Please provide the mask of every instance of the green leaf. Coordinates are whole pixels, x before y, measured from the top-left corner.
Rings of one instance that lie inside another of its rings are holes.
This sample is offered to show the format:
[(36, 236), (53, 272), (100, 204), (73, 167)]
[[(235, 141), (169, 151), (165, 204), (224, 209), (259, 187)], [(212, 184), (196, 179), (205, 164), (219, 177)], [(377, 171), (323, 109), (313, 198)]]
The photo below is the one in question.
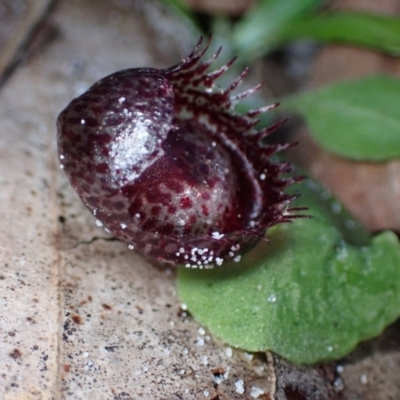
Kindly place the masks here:
[(400, 18), (389, 16), (374, 14), (347, 12), (341, 12), (339, 13), (329, 13), (318, 15), (308, 15), (293, 21), (285, 26), (282, 30), (277, 41), (281, 45), (286, 42), (306, 38), (326, 42), (332, 42), (353, 44), (367, 47), (385, 52), (391, 55), (400, 56)]
[(345, 157), (360, 160), (383, 161), (400, 157), (400, 80), (392, 77), (382, 76), (374, 76), (346, 82), (337, 83), (293, 96), (281, 102), (281, 109), (290, 109), (302, 114), (310, 128), (311, 132), (319, 144), (327, 150)]
[(315, 9), (320, 5), (326, 1), (324, 0), (259, 0), (241, 20), (236, 25), (232, 35), (232, 43), (238, 55), (247, 59), (254, 58), (270, 50), (269, 46), (276, 42), (281, 33), (291, 21)]
[[(384, 232), (371, 239), (363, 238), (369, 245), (356, 245), (345, 242), (339, 229), (331, 224), (332, 213), (326, 211), (317, 195), (303, 184), (302, 191), (309, 203), (302, 198), (301, 203), (309, 205), (314, 218), (297, 220), (292, 224), (282, 224), (269, 230), (270, 244), (262, 243), (245, 257), (242, 263), (226, 265), (212, 270), (192, 270), (180, 267), (178, 276), (179, 292), (182, 300), (197, 321), (208, 327), (211, 332), (230, 345), (249, 351), (262, 351), (271, 350), (296, 363), (312, 363), (343, 357), (361, 341), (378, 334), (400, 315), (400, 246), (397, 238), (392, 232)], [(336, 210), (332, 212), (339, 218), (348, 218)], [(357, 232), (362, 232), (362, 228), (357, 228)]]

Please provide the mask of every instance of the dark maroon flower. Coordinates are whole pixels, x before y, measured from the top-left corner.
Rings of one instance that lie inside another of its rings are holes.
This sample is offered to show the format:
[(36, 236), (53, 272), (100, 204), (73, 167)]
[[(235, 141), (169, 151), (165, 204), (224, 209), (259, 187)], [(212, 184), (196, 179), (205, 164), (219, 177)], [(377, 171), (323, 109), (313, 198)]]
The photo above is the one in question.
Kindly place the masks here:
[(58, 146), (61, 163), (72, 186), (97, 219), (117, 237), (147, 256), (163, 262), (203, 268), (220, 265), (226, 260), (239, 261), (241, 254), (265, 236), (266, 229), (280, 222), (289, 222), (300, 215), (294, 213), (301, 209), (287, 209), (294, 196), (283, 193), (284, 188), (300, 179), (285, 176), (291, 169), (290, 164), (271, 161), (271, 156), (278, 151), (288, 148), (291, 144), (265, 145), (260, 141), (278, 127), (280, 123), (259, 131), (255, 129), (258, 115), (275, 107), (270, 106), (241, 115), (235, 112), (235, 103), (256, 91), (261, 85), (233, 97), (232, 92), (247, 74), (247, 69), (226, 89), (219, 88), (214, 83), (234, 61), (213, 72), (206, 71), (221, 49), (209, 61), (200, 61), (210, 41), (202, 50), (200, 40), (193, 52), (181, 63), (173, 67), (161, 70), (146, 68), (122, 70), (102, 79), (96, 83), (85, 93), (72, 101), (58, 118)]

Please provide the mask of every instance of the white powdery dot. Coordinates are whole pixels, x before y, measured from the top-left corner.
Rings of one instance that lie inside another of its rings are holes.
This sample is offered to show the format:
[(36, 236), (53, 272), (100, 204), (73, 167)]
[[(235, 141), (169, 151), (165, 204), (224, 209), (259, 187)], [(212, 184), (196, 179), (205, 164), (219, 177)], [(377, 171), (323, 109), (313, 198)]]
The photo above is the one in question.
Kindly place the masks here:
[(264, 374), (264, 366), (260, 365), (261, 366), (257, 366), (253, 367), (254, 372), (258, 375), (260, 376)]
[(219, 240), (220, 239), (224, 237), (224, 234), (222, 234), (218, 232), (212, 232), (212, 238), (215, 239)]
[(226, 369), (226, 371), (223, 376), (225, 378), (223, 379), (228, 379), (230, 372), (231, 367), (229, 365)]
[(134, 248), (134, 246), (132, 245), (128, 245), (128, 249), (131, 250), (135, 249)]
[(59, 168), (62, 169), (64, 169), (64, 165), (62, 164), (60, 164)]
[(265, 180), (266, 178), (266, 176), (263, 172), (262, 175), (261, 173), (259, 177), (261, 181)]
[(267, 301), (271, 303), (275, 303), (277, 299), (276, 295), (275, 294), (271, 294), (268, 298)]
[(200, 327), (198, 330), (198, 333), (203, 336), (205, 335), (205, 331), (204, 328)]
[(96, 224), (98, 227), (102, 227), (103, 225), (103, 223), (101, 221), (97, 220), (96, 219)]
[(222, 383), (224, 379), (227, 379), (223, 376), (225, 375), (214, 375), (214, 382), (218, 385)]
[(239, 380), (235, 382), (235, 388), (237, 393), (239, 394), (243, 394), (244, 392), (244, 381), (241, 379), (239, 379)]
[(218, 257), (217, 256), (216, 260), (215, 260), (217, 265), (220, 266), (223, 264), (223, 259), (220, 258)]
[(125, 97), (120, 97), (118, 100), (118, 101), (120, 104), (124, 102), (126, 100)]
[(186, 311), (188, 307), (187, 306), (185, 303), (182, 303), (180, 306), (181, 310)]
[(83, 125), (87, 122), (83, 119), (81, 119), (80, 123)]
[(203, 338), (199, 336), (197, 338), (196, 345), (199, 346), (204, 346), (205, 342), (204, 338)]
[(228, 357), (232, 357), (233, 353), (232, 349), (231, 347), (227, 347), (226, 349), (225, 347), (225, 352)]
[(126, 229), (127, 227), (127, 225), (123, 223), (120, 224), (121, 229)]
[(233, 258), (234, 263), (235, 262), (239, 262), (241, 260), (241, 256), (239, 255)]
[(263, 394), (265, 393), (261, 388), (254, 386), (251, 387), (250, 396), (253, 398), (258, 398)]
[(65, 158), (64, 155), (61, 155), (58, 157), (62, 160)]

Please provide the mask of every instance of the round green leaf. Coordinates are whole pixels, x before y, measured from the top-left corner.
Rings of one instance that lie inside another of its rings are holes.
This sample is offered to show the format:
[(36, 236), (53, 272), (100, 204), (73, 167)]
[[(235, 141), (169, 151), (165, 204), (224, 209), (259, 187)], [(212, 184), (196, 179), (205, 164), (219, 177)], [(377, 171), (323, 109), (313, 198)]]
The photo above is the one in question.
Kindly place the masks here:
[(378, 334), (400, 315), (400, 248), (397, 237), (392, 232), (385, 232), (373, 238), (368, 245), (346, 244), (339, 229), (330, 223), (332, 218), (314, 198), (311, 202), (310, 215), (315, 210), (315, 218), (298, 220), (291, 224), (283, 224), (269, 230), (270, 244), (262, 243), (245, 257), (240, 265), (234, 263), (211, 270), (192, 270), (181, 267), (179, 271), (179, 293), (192, 315), (212, 332), (230, 345), (249, 351), (260, 351), (271, 350), (296, 363), (314, 363), (323, 360), (340, 358), (354, 348), (358, 342)]
[(282, 109), (287, 108), (302, 114), (310, 128), (312, 134), (321, 146), (334, 153), (357, 160), (368, 160), (381, 161), (400, 157), (400, 79), (383, 76), (375, 76), (351, 81), (332, 84), (318, 89), (294, 96), (282, 102)]

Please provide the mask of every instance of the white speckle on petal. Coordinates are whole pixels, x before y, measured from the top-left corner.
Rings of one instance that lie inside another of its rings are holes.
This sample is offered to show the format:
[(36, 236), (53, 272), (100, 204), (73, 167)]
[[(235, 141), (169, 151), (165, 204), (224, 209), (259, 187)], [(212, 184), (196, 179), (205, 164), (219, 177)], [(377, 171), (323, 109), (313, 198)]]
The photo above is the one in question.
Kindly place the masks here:
[(218, 257), (217, 257), (215, 261), (216, 261), (217, 265), (220, 266), (223, 264), (223, 259), (222, 259)]
[(224, 237), (224, 234), (222, 234), (218, 232), (212, 232), (212, 236), (213, 238), (218, 240)]

